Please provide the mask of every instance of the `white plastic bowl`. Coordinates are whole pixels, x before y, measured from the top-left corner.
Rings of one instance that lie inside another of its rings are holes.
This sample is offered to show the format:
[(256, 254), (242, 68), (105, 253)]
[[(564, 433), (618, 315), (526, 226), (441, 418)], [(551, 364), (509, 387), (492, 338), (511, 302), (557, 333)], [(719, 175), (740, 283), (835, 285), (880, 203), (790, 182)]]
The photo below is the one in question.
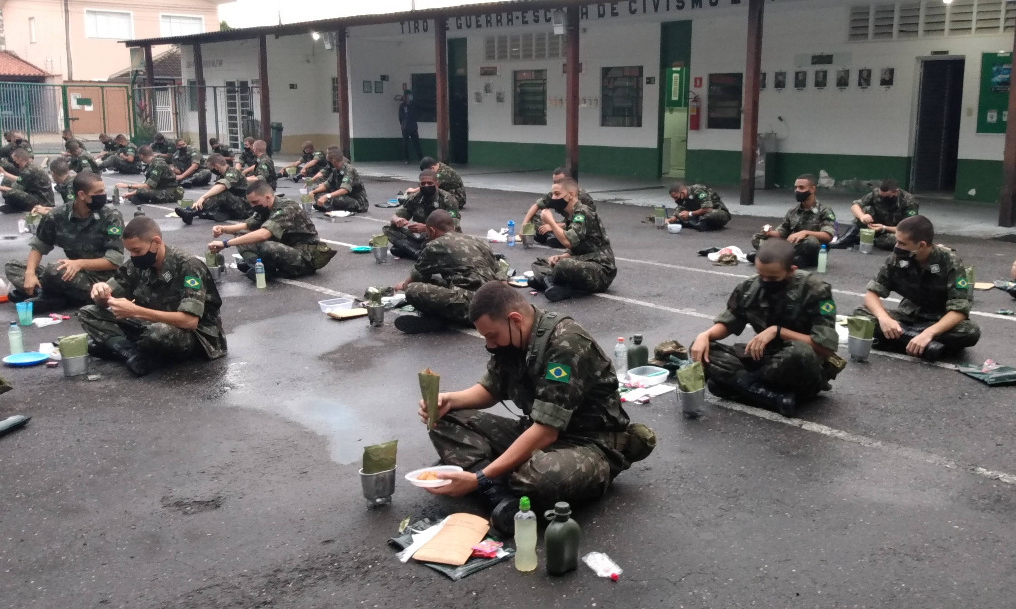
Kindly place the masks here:
[(327, 300), (319, 301), (319, 306), (322, 312), (327, 314), (332, 311), (339, 310), (350, 309), (352, 308), (353, 300), (348, 298), (337, 298)]
[(667, 229), (670, 234), (676, 234), (680, 233), (683, 227), (680, 223), (672, 223), (667, 225)]
[(442, 465), (418, 469), (406, 474), (405, 479), (415, 486), (423, 488), (436, 488), (450, 484), (452, 480), (421, 480), (417, 479), (419, 475), (425, 472), (446, 473), (459, 472), (464, 471), (462, 467), (450, 465)]
[(636, 384), (646, 387), (657, 385), (666, 381), (669, 377), (670, 372), (666, 369), (654, 366), (641, 366), (628, 371), (629, 383)]

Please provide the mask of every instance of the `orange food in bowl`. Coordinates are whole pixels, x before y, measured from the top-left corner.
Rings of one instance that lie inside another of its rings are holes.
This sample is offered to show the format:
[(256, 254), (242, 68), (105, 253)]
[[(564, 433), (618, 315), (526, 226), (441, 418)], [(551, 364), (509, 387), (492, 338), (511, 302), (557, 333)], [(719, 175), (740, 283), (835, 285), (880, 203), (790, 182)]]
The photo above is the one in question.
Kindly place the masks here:
[(432, 471), (426, 471), (417, 476), (417, 480), (439, 480), (437, 473)]

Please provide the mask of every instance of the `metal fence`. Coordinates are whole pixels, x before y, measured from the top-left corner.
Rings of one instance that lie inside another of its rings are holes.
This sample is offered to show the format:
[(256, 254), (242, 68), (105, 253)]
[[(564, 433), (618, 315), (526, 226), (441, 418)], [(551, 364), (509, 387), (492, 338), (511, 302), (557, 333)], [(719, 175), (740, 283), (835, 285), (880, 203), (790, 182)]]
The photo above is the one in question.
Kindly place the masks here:
[[(169, 138), (182, 138), (194, 145), (199, 145), (198, 105), (198, 87), (194, 85), (175, 85), (152, 88), (134, 87), (133, 92), (136, 130), (135, 139), (139, 141), (150, 141), (157, 131)], [(228, 82), (223, 86), (205, 86), (206, 118), (207, 137), (217, 139), (235, 149), (241, 148), (243, 138), (250, 136), (261, 138), (260, 111), (260, 88), (255, 84), (241, 80)]]

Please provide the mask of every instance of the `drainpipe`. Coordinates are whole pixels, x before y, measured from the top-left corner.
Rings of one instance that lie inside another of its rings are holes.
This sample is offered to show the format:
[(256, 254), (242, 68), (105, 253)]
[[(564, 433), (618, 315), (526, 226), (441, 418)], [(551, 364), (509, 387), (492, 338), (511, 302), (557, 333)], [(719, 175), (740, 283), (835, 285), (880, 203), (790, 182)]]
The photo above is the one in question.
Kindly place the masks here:
[(65, 28), (66, 63), (67, 75), (67, 80), (73, 80), (73, 71), (70, 27), (70, 19), (69, 0), (63, 0)]

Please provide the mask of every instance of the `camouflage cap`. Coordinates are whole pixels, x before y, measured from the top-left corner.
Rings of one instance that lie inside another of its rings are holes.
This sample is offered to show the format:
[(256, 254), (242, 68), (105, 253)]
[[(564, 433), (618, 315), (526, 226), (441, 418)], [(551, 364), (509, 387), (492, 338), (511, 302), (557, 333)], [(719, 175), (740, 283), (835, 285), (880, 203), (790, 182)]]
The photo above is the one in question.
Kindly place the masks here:
[(672, 355), (679, 357), (681, 359), (686, 359), (688, 355), (688, 349), (676, 340), (667, 340), (656, 346), (654, 350), (654, 358), (660, 360), (665, 360)]

